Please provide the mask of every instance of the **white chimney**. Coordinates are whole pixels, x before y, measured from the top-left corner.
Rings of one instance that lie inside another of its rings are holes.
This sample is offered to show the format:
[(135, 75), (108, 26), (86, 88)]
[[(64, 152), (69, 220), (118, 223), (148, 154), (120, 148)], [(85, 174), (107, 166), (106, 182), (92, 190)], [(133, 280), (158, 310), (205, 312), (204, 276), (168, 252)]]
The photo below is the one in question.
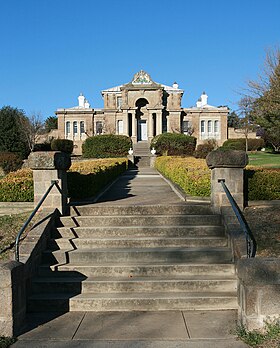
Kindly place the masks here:
[(174, 82), (173, 84), (173, 88), (176, 89), (178, 89), (178, 85), (177, 82)]
[(91, 108), (90, 107), (90, 105), (87, 99), (85, 99), (85, 102), (84, 107), (87, 109)]
[(78, 98), (79, 106), (80, 107), (85, 107), (85, 98), (81, 92)]
[(202, 106), (201, 96), (196, 103), (196, 107), (199, 108), (203, 107)]
[(201, 96), (201, 102), (202, 106), (201, 104), (202, 107), (207, 105), (208, 103), (208, 97), (206, 93), (204, 91)]

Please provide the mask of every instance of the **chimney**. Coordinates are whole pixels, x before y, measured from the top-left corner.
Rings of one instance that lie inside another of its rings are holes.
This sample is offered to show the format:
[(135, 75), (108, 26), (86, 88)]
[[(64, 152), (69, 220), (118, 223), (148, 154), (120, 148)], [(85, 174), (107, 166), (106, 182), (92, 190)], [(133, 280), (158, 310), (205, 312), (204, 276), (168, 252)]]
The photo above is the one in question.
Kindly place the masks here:
[(206, 93), (204, 91), (201, 96), (201, 107), (203, 107), (207, 105), (208, 103), (208, 97)]
[(79, 106), (80, 107), (85, 107), (85, 98), (81, 92), (78, 98)]
[(90, 107), (90, 105), (87, 99), (85, 99), (85, 102), (84, 107), (87, 109), (91, 108)]
[(178, 89), (178, 85), (177, 82), (174, 82), (173, 84), (173, 88), (176, 89)]

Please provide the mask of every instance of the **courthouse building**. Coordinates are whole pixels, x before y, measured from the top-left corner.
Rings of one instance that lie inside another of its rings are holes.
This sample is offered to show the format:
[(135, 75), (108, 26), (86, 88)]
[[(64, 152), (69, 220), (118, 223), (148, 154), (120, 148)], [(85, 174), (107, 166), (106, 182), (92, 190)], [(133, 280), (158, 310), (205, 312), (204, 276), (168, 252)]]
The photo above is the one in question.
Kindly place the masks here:
[(57, 109), (56, 114), (58, 118), (58, 137), (74, 140), (74, 153), (80, 154), (83, 141), (90, 136), (109, 133), (126, 135), (131, 137), (133, 143), (142, 142), (150, 142), (154, 136), (165, 132), (173, 132), (190, 134), (197, 138), (197, 145), (208, 139), (215, 139), (220, 146), (227, 138), (227, 124), (228, 108), (208, 105), (208, 97), (204, 92), (196, 103), (195, 107), (182, 108), (181, 101), (184, 92), (175, 81), (171, 87), (151, 80), (151, 76), (142, 70), (135, 74), (131, 82), (101, 91), (104, 102), (104, 109), (93, 108), (82, 94), (78, 97), (78, 106)]

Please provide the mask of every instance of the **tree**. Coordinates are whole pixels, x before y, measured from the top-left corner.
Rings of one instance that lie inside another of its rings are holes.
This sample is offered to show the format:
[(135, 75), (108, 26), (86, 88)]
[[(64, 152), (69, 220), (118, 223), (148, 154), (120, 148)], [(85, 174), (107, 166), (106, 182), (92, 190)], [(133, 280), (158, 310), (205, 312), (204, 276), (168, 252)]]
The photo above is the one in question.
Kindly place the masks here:
[(20, 122), (23, 134), (27, 142), (30, 151), (34, 151), (34, 146), (36, 143), (38, 139), (43, 132), (44, 128), (44, 123), (42, 122), (41, 115), (39, 114), (32, 114), (32, 115), (28, 117), (20, 118)]
[(235, 111), (231, 111), (233, 112), (230, 112), (228, 116), (227, 123), (228, 127), (231, 127), (237, 129), (235, 128), (240, 128), (240, 121), (239, 117)]
[(252, 110), (252, 115), (254, 119), (264, 131), (264, 138), (273, 146), (275, 151), (280, 151), (280, 72), (280, 49), (268, 51), (266, 57), (263, 71), (256, 82), (252, 80), (248, 81), (246, 90), (247, 96), (253, 97)]
[(27, 140), (23, 132), (21, 124), (26, 120), (26, 117), (23, 110), (18, 109), (10, 106), (5, 106), (0, 109), (0, 151), (5, 152), (11, 152), (16, 153), (23, 159), (27, 157), (30, 151)]
[(50, 132), (53, 129), (57, 129), (58, 127), (58, 118), (55, 116), (49, 116), (45, 121), (44, 127), (45, 127), (46, 132)]

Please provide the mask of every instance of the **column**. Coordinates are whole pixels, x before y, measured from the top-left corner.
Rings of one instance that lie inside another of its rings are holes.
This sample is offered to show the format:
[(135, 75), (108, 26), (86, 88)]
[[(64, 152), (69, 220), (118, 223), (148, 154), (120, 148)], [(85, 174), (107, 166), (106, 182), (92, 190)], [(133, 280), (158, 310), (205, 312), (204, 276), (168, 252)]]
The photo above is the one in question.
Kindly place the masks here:
[(123, 110), (123, 134), (127, 136), (129, 135), (128, 128), (129, 124), (128, 119), (128, 110)]
[(153, 118), (153, 114), (152, 110), (148, 112), (148, 139), (150, 142), (153, 137), (153, 129), (154, 123)]
[(162, 111), (160, 110), (161, 111), (157, 111), (156, 116), (156, 135), (162, 134)]
[(131, 136), (133, 143), (136, 143), (137, 141), (137, 132), (136, 121), (135, 110), (131, 110), (132, 120), (132, 136)]

